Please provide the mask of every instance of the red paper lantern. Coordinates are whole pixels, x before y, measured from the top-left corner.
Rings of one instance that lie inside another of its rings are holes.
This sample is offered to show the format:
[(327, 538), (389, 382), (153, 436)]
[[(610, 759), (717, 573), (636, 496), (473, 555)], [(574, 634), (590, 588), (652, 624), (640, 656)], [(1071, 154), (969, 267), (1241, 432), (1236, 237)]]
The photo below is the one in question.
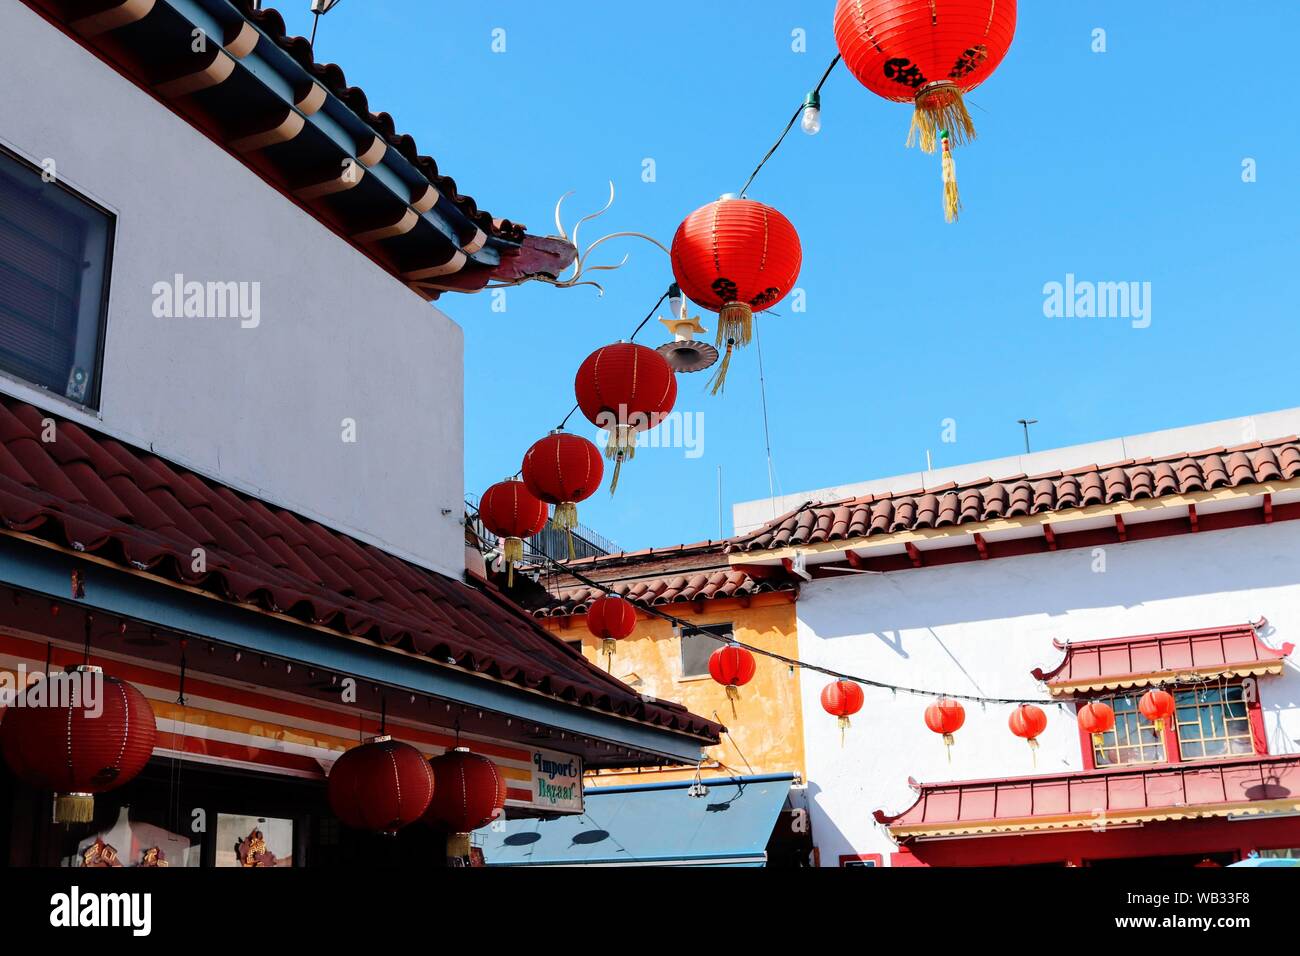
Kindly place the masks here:
[(953, 734), (964, 724), (965, 714), (964, 707), (957, 701), (946, 697), (933, 702), (926, 710), (924, 717), (927, 727), (935, 733), (943, 735), (943, 740), (948, 752), (949, 761), (951, 761), (951, 748), (954, 742)]
[(619, 342), (596, 350), (580, 366), (575, 379), (575, 391), (579, 407), (585, 417), (599, 428), (611, 432), (604, 453), (616, 462), (610, 488), (612, 494), (615, 489), (622, 462), (634, 456), (638, 433), (656, 427), (671, 411), (677, 398), (677, 385), (675, 375), (663, 356), (653, 349), (632, 343)]
[(391, 834), (422, 817), (428, 807), (434, 793), (434, 776), (428, 762), (416, 748), (386, 736), (378, 736), (343, 753), (332, 766), (327, 779), (327, 795), (332, 811), (348, 827)]
[(713, 379), (713, 393), (722, 390), (733, 347), (748, 345), (752, 337), (752, 313), (772, 308), (790, 292), (798, 278), (802, 261), (802, 250), (796, 229), (779, 211), (753, 200), (725, 197), (692, 212), (679, 226), (670, 249), (674, 277), (684, 293), (699, 306), (719, 314), (717, 345), (727, 344), (726, 353)]
[[(1038, 748), (1038, 738), (1047, 727), (1047, 717), (1045, 712), (1040, 708), (1032, 704), (1021, 704), (1012, 711), (1008, 722), (1009, 728), (1014, 735), (1026, 739), (1031, 750), (1036, 752)], [(1033, 753), (1034, 761), (1036, 766), (1036, 753)]]
[(1138, 706), (1141, 713), (1154, 724), (1156, 734), (1163, 732), (1166, 720), (1172, 718), (1175, 710), (1175, 702), (1173, 696), (1164, 690), (1154, 689), (1147, 692), (1140, 698)]
[(464, 857), (469, 855), (469, 833), (494, 821), (502, 814), (506, 797), (506, 783), (498, 768), (491, 760), (464, 747), (458, 747), (430, 760), (434, 778), (434, 793), (424, 817), (425, 822), (449, 831), (447, 857)]
[(632, 634), (635, 629), (637, 617), (635, 609), (631, 603), (617, 595), (607, 595), (598, 598), (592, 602), (588, 610), (586, 622), (591, 633), (602, 641), (602, 649), (608, 658), (615, 653), (618, 641)]
[(1094, 744), (1099, 747), (1103, 744), (1103, 734), (1114, 729), (1115, 725), (1115, 717), (1113, 709), (1105, 703), (1097, 702), (1089, 702), (1078, 709), (1078, 722), (1081, 729), (1085, 732), (1091, 734)]
[(944, 148), (945, 214), (949, 221), (955, 220), (959, 204), (948, 139), (959, 145), (975, 137), (975, 130), (962, 96), (988, 78), (1003, 59), (1013, 39), (1016, 23), (1016, 0), (839, 0), (834, 17), (834, 35), (845, 64), (862, 85), (886, 99), (915, 104), (908, 146), (918, 139), (923, 150), (931, 153), (941, 142)]
[[(604, 468), (600, 453), (593, 443), (578, 436), (556, 430), (532, 445), (524, 457), (522, 465), (523, 481), (529, 492), (541, 501), (555, 505), (553, 524), (568, 534), (577, 524), (577, 503), (591, 496), (600, 487)], [(571, 536), (569, 537), (569, 558), (574, 558)]]
[(488, 487), (480, 499), (479, 514), (485, 528), (502, 540), (502, 555), (507, 567), (508, 585), (513, 586), (513, 565), (523, 559), (524, 539), (540, 533), (545, 527), (548, 516), (547, 505), (531, 493), (519, 479), (511, 478)]
[(850, 725), (850, 716), (858, 712), (864, 704), (864, 693), (861, 686), (855, 682), (846, 680), (838, 680), (825, 686), (820, 695), (821, 705), (828, 714), (837, 717), (841, 733), (841, 742), (843, 746), (844, 734)]
[[(132, 780), (151, 758), (157, 735), (155, 718), (147, 698), (131, 684), (103, 673), (100, 667), (82, 665), (50, 677), (27, 689), (6, 709), (0, 732), (4, 757), (16, 776), (37, 789), (55, 792), (55, 820), (62, 823), (87, 822), (93, 818), (93, 795), (111, 790)], [(69, 693), (75, 683), (80, 686), (76, 694)], [(99, 684), (98, 688), (86, 687), (91, 681)]]
[(711, 655), (709, 661), (710, 676), (718, 683), (725, 685), (727, 695), (732, 704), (733, 717), (735, 714), (735, 701), (739, 699), (739, 687), (748, 683), (756, 673), (756, 662), (751, 652), (745, 648), (734, 645), (728, 645), (715, 650)]

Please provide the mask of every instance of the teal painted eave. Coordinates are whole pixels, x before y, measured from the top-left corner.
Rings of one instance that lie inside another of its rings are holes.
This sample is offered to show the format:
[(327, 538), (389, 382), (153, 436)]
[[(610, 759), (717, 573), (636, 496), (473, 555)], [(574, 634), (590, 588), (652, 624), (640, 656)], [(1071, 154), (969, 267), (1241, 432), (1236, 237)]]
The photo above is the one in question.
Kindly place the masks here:
[[(255, 48), (244, 58), (233, 58), (237, 68), (247, 71), (315, 129), (327, 137), (346, 155), (355, 156), (357, 141), (377, 132), (298, 63), (270, 37), (258, 30), (260, 38)], [(226, 0), (157, 0), (170, 6), (187, 21), (204, 30), (211, 42), (220, 44), (226, 26), (249, 22)], [(409, 205), (409, 196), (430, 182), (422, 172), (395, 148), (389, 146), (380, 162), (365, 171), (389, 190), (401, 202)], [(478, 228), (454, 206), (447, 210), (441, 202), (420, 217), (459, 248), (460, 242), (457, 229), (445, 216), (454, 215), (462, 226)], [(295, 108), (294, 85), (304, 81), (316, 82), (326, 92), (326, 102), (313, 116), (307, 116)], [(513, 246), (496, 237), (490, 237), (483, 248), (468, 256), (470, 263), (495, 269), (501, 262), (500, 248)]]
[(12, 537), (0, 536), (0, 582), (60, 601), (68, 600), (71, 571), (80, 570), (86, 583), (86, 595), (77, 605), (254, 651), (439, 698), (653, 754), (673, 762), (697, 763), (704, 741), (689, 736), (571, 705), (453, 668), (324, 633), (213, 598), (202, 596)]

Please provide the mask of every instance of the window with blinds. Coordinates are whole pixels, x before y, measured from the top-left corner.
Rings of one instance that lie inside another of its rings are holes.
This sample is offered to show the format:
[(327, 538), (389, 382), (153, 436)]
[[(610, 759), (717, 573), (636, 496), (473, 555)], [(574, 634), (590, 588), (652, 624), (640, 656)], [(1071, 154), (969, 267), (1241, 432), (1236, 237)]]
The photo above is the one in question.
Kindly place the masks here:
[(114, 217), (23, 161), (0, 149), (0, 371), (86, 406), (98, 408), (103, 334)]

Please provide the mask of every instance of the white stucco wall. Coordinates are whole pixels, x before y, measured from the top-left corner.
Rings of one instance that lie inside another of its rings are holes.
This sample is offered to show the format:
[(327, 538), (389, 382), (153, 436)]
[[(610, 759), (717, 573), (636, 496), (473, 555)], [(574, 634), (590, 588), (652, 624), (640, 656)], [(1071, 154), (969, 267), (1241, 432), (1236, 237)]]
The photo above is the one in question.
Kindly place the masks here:
[[(463, 565), (463, 335), (459, 327), (327, 230), (189, 125), (18, 2), (0, 1), (0, 144), (36, 163), (52, 157), (62, 181), (117, 214), (100, 413), (90, 417), (48, 394), (0, 377), (0, 389), (82, 421), (244, 490), (313, 517), (429, 567), (459, 576)], [(152, 286), (178, 273), (193, 281), (260, 282), (260, 326), (243, 329), (237, 319), (154, 318)], [(356, 443), (342, 441), (344, 418), (356, 422)]]
[[(914, 687), (1001, 697), (1047, 697), (1029, 672), (1036, 666), (1049, 670), (1062, 660), (1051, 639), (1078, 641), (1243, 623), (1267, 617), (1266, 643), (1275, 647), (1289, 641), (1300, 644), (1300, 521), (1173, 537), (1106, 547), (1104, 573), (1095, 573), (1093, 551), (1084, 549), (883, 574), (824, 579), (804, 584), (797, 604), (800, 658), (843, 672)], [(967, 704), (967, 721), (957, 735), (949, 765), (941, 739), (926, 728), (922, 716), (929, 699), (869, 690), (842, 749), (834, 720), (820, 708), (819, 695), (825, 681), (809, 671), (802, 682), (807, 769), (814, 835), (823, 865), (835, 866), (841, 854), (882, 853), (887, 861), (896, 847), (871, 818), (875, 808), (899, 812), (915, 801), (907, 777), (927, 782), (1021, 775), (1083, 769), (1074, 713), (1050, 706), (1035, 771), (1027, 745), (1007, 730), (1010, 708)], [(1291, 660), (1284, 675), (1259, 679), (1271, 754), (1300, 752), (1300, 668)]]

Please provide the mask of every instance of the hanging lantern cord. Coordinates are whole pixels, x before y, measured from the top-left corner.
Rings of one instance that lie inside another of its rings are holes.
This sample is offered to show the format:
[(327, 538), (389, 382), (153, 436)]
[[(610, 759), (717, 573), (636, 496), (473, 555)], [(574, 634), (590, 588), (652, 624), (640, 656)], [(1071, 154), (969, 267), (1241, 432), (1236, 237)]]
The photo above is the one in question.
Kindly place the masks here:
[[(797, 109), (775, 143), (768, 151), (750, 175), (744, 186), (738, 194), (740, 198), (744, 198), (749, 188), (763, 167), (771, 158), (779, 148), (793, 127), (799, 120), (807, 103), (807, 98), (801, 100)], [(819, 98), (822, 87), (834, 69), (841, 59), (841, 55), (837, 53), (828, 66), (812, 93)]]

